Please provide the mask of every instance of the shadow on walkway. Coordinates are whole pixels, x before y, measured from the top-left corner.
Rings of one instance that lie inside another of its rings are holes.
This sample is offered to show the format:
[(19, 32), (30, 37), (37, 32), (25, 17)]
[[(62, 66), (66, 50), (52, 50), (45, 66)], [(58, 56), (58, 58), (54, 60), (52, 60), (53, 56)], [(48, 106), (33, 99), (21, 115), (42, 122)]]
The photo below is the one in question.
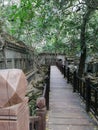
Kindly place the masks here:
[(50, 110), (48, 111), (47, 120), (47, 130), (98, 130), (98, 126), (97, 125), (88, 115), (85, 110), (85, 106), (84, 104), (78, 95), (72, 91), (72, 87), (69, 83), (68, 85), (66, 79), (64, 79), (62, 74), (60, 72), (56, 66), (52, 66), (51, 68), (50, 83)]

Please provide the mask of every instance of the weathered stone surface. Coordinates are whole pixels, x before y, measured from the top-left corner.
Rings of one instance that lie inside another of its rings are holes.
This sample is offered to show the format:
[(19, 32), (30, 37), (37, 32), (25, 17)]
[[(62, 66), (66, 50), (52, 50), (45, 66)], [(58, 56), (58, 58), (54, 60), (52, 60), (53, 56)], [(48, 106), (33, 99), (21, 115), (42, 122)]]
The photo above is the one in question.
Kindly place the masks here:
[(39, 109), (41, 109), (45, 107), (46, 106), (45, 99), (44, 97), (40, 97), (38, 98), (37, 99), (36, 104)]
[(13, 105), (13, 108), (12, 106), (4, 109), (2, 109), (2, 117), (1, 114), (1, 109), (0, 112), (0, 130), (29, 130), (29, 112), (27, 102), (29, 100), (25, 99), (23, 102), (16, 105)]
[(17, 69), (7, 69), (3, 70), (0, 70), (0, 107), (6, 107), (11, 106), (18, 103), (22, 102), (24, 100), (26, 92), (27, 81), (23, 72), (21, 71), (23, 70)]
[[(15, 117), (19, 114), (21, 114), (22, 110), (23, 112), (23, 108), (27, 107), (28, 99), (26, 96), (23, 102), (22, 102), (9, 107), (0, 108), (0, 119), (4, 118), (5, 117), (6, 118), (8, 116), (12, 117), (11, 116)], [(5, 116), (3, 117), (1, 116)], [(19, 113), (19, 112), (20, 112), (20, 113)]]
[(0, 130), (29, 130), (29, 114), (28, 103), (28, 99), (26, 96), (25, 98), (27, 82), (26, 78), (24, 74), (21, 70), (17, 69), (7, 69), (5, 70), (1, 70), (0, 73)]

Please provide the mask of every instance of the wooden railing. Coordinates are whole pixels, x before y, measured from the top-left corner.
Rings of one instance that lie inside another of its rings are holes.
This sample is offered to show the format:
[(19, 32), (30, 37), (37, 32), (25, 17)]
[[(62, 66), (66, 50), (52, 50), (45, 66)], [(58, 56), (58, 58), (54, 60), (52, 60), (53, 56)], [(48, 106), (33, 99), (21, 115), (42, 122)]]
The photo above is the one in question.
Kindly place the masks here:
[(84, 102), (85, 104), (85, 108), (87, 112), (92, 112), (93, 114), (96, 118), (98, 121), (98, 84), (97, 82), (96, 86), (92, 84), (92, 83), (89, 78), (85, 78), (85, 79), (79, 77), (76, 71), (72, 72), (74, 73), (71, 72), (69, 66), (66, 70), (66, 67), (61, 64), (57, 63), (57, 66), (64, 76), (65, 77), (67, 78), (67, 83), (71, 83), (73, 87), (73, 92), (74, 92), (78, 93)]
[(59, 69), (62, 74), (66, 73), (65, 72), (64, 69), (65, 71), (65, 66), (63, 66), (60, 62), (56, 62), (56, 65)]
[(50, 86), (50, 66), (49, 66), (46, 79), (45, 80), (45, 90), (43, 94), (43, 96), (45, 97), (46, 103), (46, 107), (48, 111), (49, 109), (49, 98)]
[(42, 97), (45, 98), (46, 106), (45, 105), (42, 109), (38, 108), (36, 110), (36, 116), (30, 116), (30, 122), (29, 126), (30, 130), (46, 130), (46, 110), (49, 110), (49, 98), (50, 84), (50, 66), (46, 75), (44, 88), (43, 91)]
[(70, 69), (68, 67), (67, 72), (67, 82), (72, 84), (73, 88), (73, 92), (77, 92), (81, 97), (85, 103), (86, 105), (86, 111), (88, 112), (92, 112), (93, 114), (96, 118), (98, 121), (98, 84), (96, 84), (96, 86), (92, 84), (92, 83), (89, 78), (85, 78), (85, 79), (79, 77), (77, 73), (76, 72), (75, 70), (73, 74), (70, 73)]

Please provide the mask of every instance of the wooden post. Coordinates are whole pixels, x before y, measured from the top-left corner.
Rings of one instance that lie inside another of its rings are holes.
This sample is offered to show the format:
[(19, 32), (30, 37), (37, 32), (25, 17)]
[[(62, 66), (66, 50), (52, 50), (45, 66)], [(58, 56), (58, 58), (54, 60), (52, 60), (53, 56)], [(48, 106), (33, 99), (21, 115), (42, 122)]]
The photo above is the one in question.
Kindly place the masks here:
[(51, 67), (49, 66), (48, 74), (49, 80), (48, 78), (48, 82), (49, 92), (50, 90), (50, 73)]
[(66, 73), (65, 70), (66, 72), (65, 68), (66, 69), (64, 64), (63, 70), (64, 74), (64, 78), (66, 77)]
[(74, 71), (73, 80), (73, 92), (77, 92), (76, 91), (77, 82), (76, 77), (77, 79), (76, 75), (76, 71)]
[(35, 126), (36, 128), (36, 130), (40, 130), (41, 124), (41, 117), (39, 116), (30, 116), (29, 119), (30, 121), (29, 126), (29, 130), (35, 130)]
[(68, 66), (67, 71), (67, 83), (69, 83), (69, 70), (70, 70)]
[(61, 66), (61, 73), (64, 74), (64, 67), (62, 63)]
[(89, 112), (90, 111), (90, 107), (91, 97), (91, 93), (90, 80), (89, 78), (86, 78), (86, 111)]
[(44, 109), (37, 109), (36, 111), (36, 115), (40, 117), (41, 118), (40, 123), (40, 130), (46, 130), (46, 108), (42, 108)]
[(49, 87), (50, 85), (49, 81), (49, 77), (46, 77), (46, 90), (45, 94), (46, 104), (47, 110), (49, 110), (49, 95), (50, 87)]

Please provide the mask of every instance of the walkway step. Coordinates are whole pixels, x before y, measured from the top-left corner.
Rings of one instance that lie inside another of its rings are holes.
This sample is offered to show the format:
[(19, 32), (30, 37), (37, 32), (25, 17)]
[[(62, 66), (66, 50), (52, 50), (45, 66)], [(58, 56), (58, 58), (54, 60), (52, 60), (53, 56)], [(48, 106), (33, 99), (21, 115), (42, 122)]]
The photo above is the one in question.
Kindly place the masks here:
[(94, 120), (89, 117), (89, 116), (85, 111), (85, 106), (84, 104), (77, 94), (72, 92), (72, 87), (69, 83), (68, 85), (67, 82), (63, 77), (63, 76), (60, 72), (56, 66), (52, 66), (51, 69), (50, 86), (50, 109), (48, 113), (48, 119), (47, 124), (48, 128), (46, 129), (51, 130), (98, 130), (98, 126), (97, 125), (95, 121), (94, 123)]

